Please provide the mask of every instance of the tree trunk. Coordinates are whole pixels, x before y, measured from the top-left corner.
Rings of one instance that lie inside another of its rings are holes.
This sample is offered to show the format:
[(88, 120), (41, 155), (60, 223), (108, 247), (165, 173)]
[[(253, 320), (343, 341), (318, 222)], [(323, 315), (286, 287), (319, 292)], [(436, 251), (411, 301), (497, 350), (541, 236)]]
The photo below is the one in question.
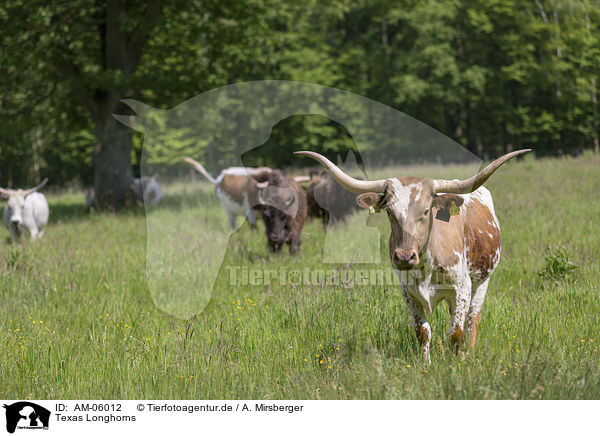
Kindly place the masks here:
[(595, 153), (600, 153), (600, 142), (598, 136), (598, 109), (597, 98), (596, 81), (595, 77), (592, 81), (592, 92), (593, 114), (593, 125), (594, 135), (593, 139), (594, 149)]
[(132, 131), (110, 116), (102, 120), (95, 120), (95, 134), (97, 143), (92, 156), (94, 171), (94, 184), (95, 196), (94, 203), (97, 207), (117, 210), (125, 206), (133, 204), (138, 200), (133, 187), (133, 173), (131, 157), (132, 147)]
[(33, 168), (35, 179), (36, 184), (40, 183), (41, 179), (40, 173), (39, 156), (38, 151), (42, 144), (42, 136), (41, 127), (36, 127), (33, 132), (33, 137), (31, 142), (32, 144), (32, 150)]
[[(132, 149), (132, 132), (112, 117), (118, 106), (119, 99), (128, 94), (126, 89), (114, 83), (97, 88), (87, 89), (76, 81), (73, 90), (83, 106), (88, 108), (95, 126), (95, 135), (97, 143), (92, 155), (94, 171), (94, 185), (95, 197), (93, 203), (96, 207), (117, 209), (135, 203), (138, 198), (133, 186)], [(115, 72), (119, 71), (123, 78), (129, 80), (137, 69), (142, 56), (143, 49), (149, 37), (152, 27), (160, 16), (163, 8), (163, 0), (152, 0), (148, 2), (145, 10), (139, 18), (133, 32), (125, 32), (123, 24), (133, 17), (134, 11), (126, 8), (121, 0), (107, 0), (104, 4), (104, 19), (97, 29), (101, 48), (100, 55), (101, 64), (98, 66), (112, 78)], [(80, 74), (77, 65), (66, 65), (67, 71), (76, 77)]]

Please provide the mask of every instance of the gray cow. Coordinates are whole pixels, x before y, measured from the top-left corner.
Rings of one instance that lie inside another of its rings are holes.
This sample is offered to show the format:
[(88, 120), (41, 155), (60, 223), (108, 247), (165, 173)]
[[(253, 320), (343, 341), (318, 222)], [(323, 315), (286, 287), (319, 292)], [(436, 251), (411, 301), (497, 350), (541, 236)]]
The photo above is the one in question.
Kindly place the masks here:
[(10, 189), (0, 188), (0, 195), (9, 199), (3, 215), (4, 222), (8, 229), (12, 240), (15, 244), (20, 241), (20, 237), (25, 227), (29, 230), (32, 240), (39, 239), (43, 236), (44, 230), (47, 224), (49, 215), (49, 208), (45, 197), (42, 193), (35, 192), (47, 183), (47, 178), (42, 183), (35, 187), (30, 189)]

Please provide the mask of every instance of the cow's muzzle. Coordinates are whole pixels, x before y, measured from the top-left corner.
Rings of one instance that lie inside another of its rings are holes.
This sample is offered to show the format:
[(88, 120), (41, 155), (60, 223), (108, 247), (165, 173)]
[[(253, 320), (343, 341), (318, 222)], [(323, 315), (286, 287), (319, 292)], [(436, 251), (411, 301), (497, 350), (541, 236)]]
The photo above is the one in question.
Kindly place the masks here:
[(18, 220), (12, 219), (11, 222), (10, 222), (13, 229), (17, 234), (19, 234), (21, 233), (23, 229), (23, 225), (21, 220)]
[(277, 242), (269, 240), (269, 247), (271, 251), (272, 252), (276, 253), (280, 253), (283, 247), (283, 243), (281, 242)]
[(419, 256), (417, 250), (406, 250), (396, 249), (393, 254), (392, 258), (392, 262), (395, 267), (400, 270), (405, 270), (410, 269), (416, 266), (419, 262)]
[(281, 243), (285, 242), (285, 238), (286, 239), (284, 235), (274, 233), (270, 233), (268, 237), (270, 241), (271, 241), (274, 243)]

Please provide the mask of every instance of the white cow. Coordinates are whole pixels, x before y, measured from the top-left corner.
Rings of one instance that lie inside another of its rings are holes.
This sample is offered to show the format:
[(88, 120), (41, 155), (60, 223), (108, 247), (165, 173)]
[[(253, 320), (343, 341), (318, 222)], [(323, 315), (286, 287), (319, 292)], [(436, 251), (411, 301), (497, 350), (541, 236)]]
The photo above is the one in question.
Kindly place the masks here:
[(162, 191), (156, 177), (143, 177), (134, 179), (134, 186), (136, 191), (144, 201), (146, 205), (157, 205), (160, 201), (162, 197)]
[(5, 208), (3, 217), (10, 234), (12, 240), (15, 244), (20, 241), (20, 237), (24, 228), (28, 229), (31, 235), (32, 240), (39, 239), (43, 236), (44, 230), (47, 224), (49, 215), (49, 209), (48, 204), (44, 195), (36, 191), (42, 187), (47, 183), (47, 178), (39, 185), (30, 189), (10, 189), (0, 188), (0, 195), (9, 199)]

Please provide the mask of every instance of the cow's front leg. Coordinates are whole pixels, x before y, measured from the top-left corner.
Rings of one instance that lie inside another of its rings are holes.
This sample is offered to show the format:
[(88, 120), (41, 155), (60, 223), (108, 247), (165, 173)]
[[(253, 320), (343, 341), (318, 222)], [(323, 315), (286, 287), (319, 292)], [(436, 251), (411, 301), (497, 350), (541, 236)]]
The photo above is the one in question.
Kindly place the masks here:
[(469, 343), (472, 350), (474, 349), (480, 324), (480, 314), (487, 290), (489, 281), (489, 277), (482, 282), (474, 286), (467, 319), (467, 328)]
[(18, 231), (15, 226), (11, 224), (8, 225), (9, 233), (13, 244), (20, 242), (20, 235)]
[(300, 242), (300, 237), (295, 235), (292, 235), (292, 236), (288, 243), (289, 244), (289, 248), (290, 254), (295, 254), (299, 252), (300, 250), (301, 243)]
[(464, 328), (470, 301), (470, 287), (464, 286), (456, 290), (455, 299), (448, 300), (450, 311), (451, 319), (449, 335), (450, 343), (456, 354), (464, 342), (464, 337), (465, 335)]
[(38, 234), (39, 236), (38, 230), (36, 226), (33, 226), (29, 228), (31, 240), (34, 241), (37, 239), (38, 239)]
[(249, 208), (247, 212), (247, 219), (250, 226), (252, 230), (255, 230), (257, 226), (257, 221), (255, 213), (253, 209), (251, 208)]
[(431, 365), (430, 353), (431, 329), (425, 317), (425, 314), (422, 306), (413, 296), (403, 289), (402, 291), (402, 295), (410, 312), (417, 339), (421, 346), (424, 364), (426, 366)]
[(230, 229), (235, 230), (236, 228), (236, 219), (237, 217), (233, 212), (226, 209), (226, 213), (228, 222), (228, 225)]

